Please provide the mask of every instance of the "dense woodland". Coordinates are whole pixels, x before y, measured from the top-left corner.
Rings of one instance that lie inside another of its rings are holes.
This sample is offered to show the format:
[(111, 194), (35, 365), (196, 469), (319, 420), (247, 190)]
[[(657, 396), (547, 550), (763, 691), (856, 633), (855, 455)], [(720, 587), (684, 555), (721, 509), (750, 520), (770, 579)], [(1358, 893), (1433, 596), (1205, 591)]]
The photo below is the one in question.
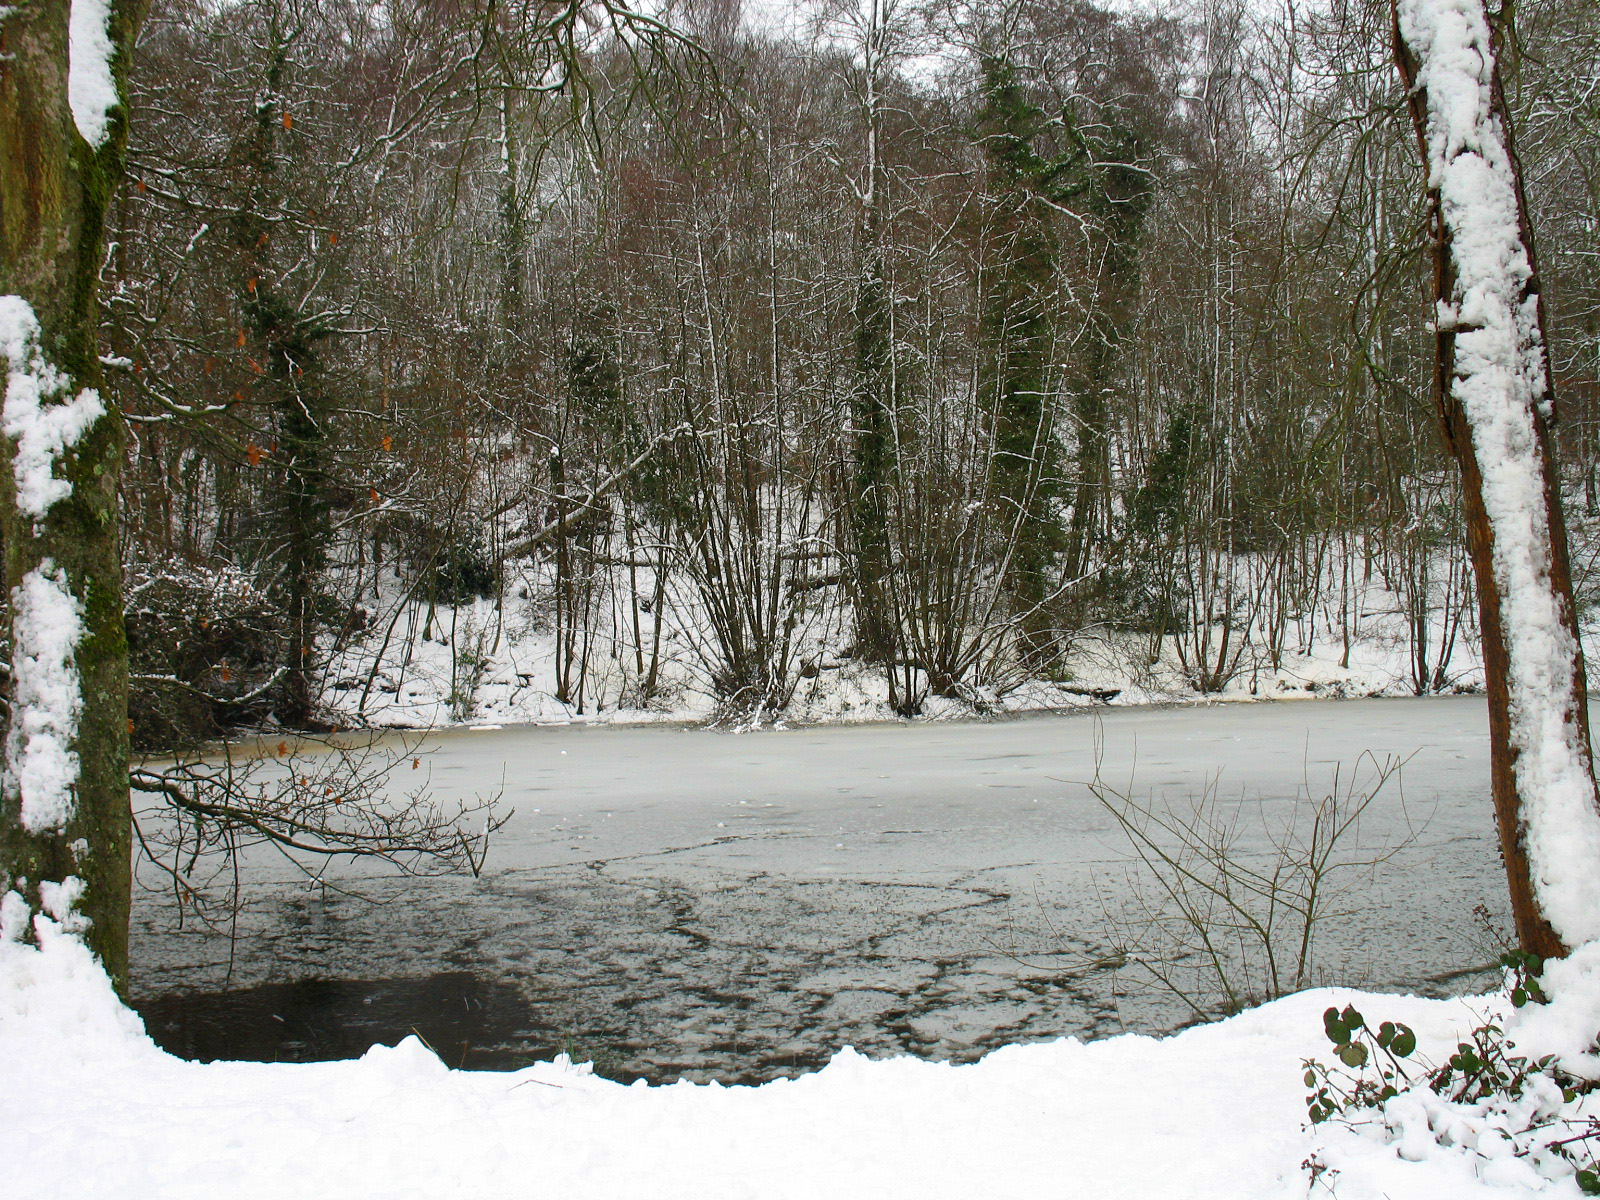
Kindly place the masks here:
[[(780, 714), (802, 679), (845, 660), (882, 674), (894, 710), (915, 715), (932, 696), (982, 698), (1031, 678), (1070, 681), (1077, 649), (1110, 638), (1131, 658), (1171, 658), (1195, 690), (1210, 691), (1317, 638), (1358, 641), (1375, 579), (1402, 615), (1415, 691), (1448, 687), (1451, 647), (1472, 636), (1472, 583), (1461, 545), (1458, 488), (1432, 406), (1431, 274), (1419, 157), (1392, 61), (1389, 6), (1358, 0), (1279, 7), (1196, 0), (1163, 11), (1114, 14), (1081, 2), (846, 0), (756, 21), (715, 0), (674, 9), (669, 29), (635, 14), (429, 0), (251, 0), (223, 5), (155, 0), (134, 63), (128, 185), (114, 198), (103, 284), (109, 388), (129, 420), (124, 530), (135, 740), (157, 747), (271, 719), (308, 729), (361, 716), (382, 656), (424, 638), (447, 640), (466, 680), (499, 626), (459, 638), (454, 614), (472, 600), (541, 624), (555, 647), (549, 690), (577, 709), (671, 706), (669, 660), (688, 665), (729, 714)], [(1540, 0), (1502, 12), (1505, 77), (1539, 243), (1568, 493), (1577, 525), (1600, 509), (1595, 447), (1600, 349), (1600, 10), (1573, 0)]]

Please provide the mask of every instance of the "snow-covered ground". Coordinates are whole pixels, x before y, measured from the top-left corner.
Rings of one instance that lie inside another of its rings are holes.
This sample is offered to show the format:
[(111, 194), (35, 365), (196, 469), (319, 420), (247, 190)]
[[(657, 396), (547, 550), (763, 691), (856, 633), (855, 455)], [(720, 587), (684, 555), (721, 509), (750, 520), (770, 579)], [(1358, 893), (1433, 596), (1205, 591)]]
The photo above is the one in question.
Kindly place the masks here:
[[(602, 580), (579, 627), (562, 633), (551, 608), (552, 569), (547, 562), (510, 562), (500, 598), (431, 607), (389, 569), (363, 583), (364, 629), (336, 648), (326, 643), (323, 698), (330, 711), (360, 723), (422, 730), (483, 723), (704, 721), (729, 718), (712, 685), (717, 650), (707, 614), (692, 587), (679, 580), (663, 592), (657, 630), (651, 572)], [(1282, 699), (1410, 695), (1423, 691), (1480, 691), (1484, 680), (1463, 576), (1431, 563), (1420, 583), (1336, 560), (1322, 566), (1321, 592), (1308, 586), (1309, 602), (1274, 635), (1246, 600), (1275, 583), (1255, 577), (1265, 568), (1246, 556), (1237, 565), (1242, 610), (1226, 651), (1235, 668), (1220, 691), (1202, 696), (1193, 683), (1197, 656), (1207, 648), (1211, 667), (1219, 655), (1221, 626), (1180, 640), (1096, 625), (1072, 639), (1056, 680), (1002, 670), (958, 699), (928, 695), (921, 716), (935, 720), (967, 717), (976, 712), (1023, 712), (1092, 706), (1110, 692), (1117, 706), (1224, 699)], [(796, 686), (780, 717), (789, 723), (881, 720), (895, 717), (883, 671), (840, 652), (851, 640), (852, 616), (843, 597), (830, 596), (796, 609), (791, 665)], [(653, 692), (645, 699), (640, 680), (652, 676)], [(1407, 614), (1420, 602), (1428, 614), (1415, 620)]]
[(1128, 1035), (1087, 1044), (1071, 1039), (1002, 1049), (964, 1067), (903, 1058), (874, 1062), (846, 1050), (816, 1074), (755, 1087), (618, 1085), (564, 1059), (511, 1073), (452, 1072), (414, 1038), (351, 1061), (300, 1065), (183, 1062), (155, 1048), (78, 942), (45, 921), (39, 950), (18, 942), (15, 920), (0, 948), (0, 1076), (6, 1096), (0, 1151), (5, 1196), (122, 1200), (274, 1200), (294, 1196), (493, 1200), (513, 1196), (706, 1200), (1011, 1198), (1066, 1195), (1129, 1200), (1295, 1200), (1326, 1192), (1353, 1200), (1429, 1200), (1579, 1194), (1570, 1177), (1549, 1181), (1489, 1133), (1449, 1146), (1385, 1135), (1379, 1123), (1308, 1125), (1302, 1060), (1329, 1056), (1320, 1014), (1330, 1005), (1356, 1004), (1371, 1017), (1404, 1021), (1417, 1031), (1422, 1053), (1438, 1058), (1494, 1008), (1491, 999), (1442, 1001), (1326, 990), (1308, 992), (1163, 1040)]

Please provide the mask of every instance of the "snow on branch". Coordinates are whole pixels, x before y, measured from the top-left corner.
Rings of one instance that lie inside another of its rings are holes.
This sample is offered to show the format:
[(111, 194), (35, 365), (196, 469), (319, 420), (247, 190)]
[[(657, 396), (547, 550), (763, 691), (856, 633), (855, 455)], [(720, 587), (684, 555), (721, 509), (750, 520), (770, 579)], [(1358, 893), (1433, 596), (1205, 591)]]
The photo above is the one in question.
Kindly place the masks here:
[(1439, 301), (1439, 331), (1454, 335), (1453, 377), (1448, 384), (1468, 423), (1493, 545), (1492, 569), (1503, 606), (1511, 742), (1533, 883), (1549, 924), (1571, 946), (1600, 937), (1600, 824), (1586, 738), (1575, 715), (1580, 654), (1556, 585), (1550, 502), (1558, 483), (1549, 477), (1540, 421), (1551, 416), (1547, 370), (1531, 257), (1523, 237), (1515, 164), (1497, 111), (1493, 38), (1481, 0), (1398, 0), (1399, 33), (1416, 60), (1416, 85), (1426, 107), (1424, 138), (1430, 189), (1436, 190), (1455, 275), (1450, 294)]

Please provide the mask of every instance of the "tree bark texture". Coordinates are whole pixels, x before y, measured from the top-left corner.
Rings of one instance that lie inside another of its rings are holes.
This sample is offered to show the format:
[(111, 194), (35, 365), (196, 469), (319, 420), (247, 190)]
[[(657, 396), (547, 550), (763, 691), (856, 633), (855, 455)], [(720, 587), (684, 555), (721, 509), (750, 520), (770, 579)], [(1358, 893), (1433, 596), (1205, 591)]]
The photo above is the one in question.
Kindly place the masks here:
[[(1549, 431), (1554, 418), (1534, 246), (1497, 64), (1493, 27), (1480, 3), (1453, 7), (1426, 0), (1398, 0), (1393, 9), (1396, 56), (1426, 169), (1437, 300), (1435, 391), (1445, 441), (1461, 467), (1469, 551), (1476, 577), (1490, 722), (1492, 796), (1518, 940), (1523, 948), (1545, 957), (1559, 957), (1600, 930), (1600, 916), (1586, 876), (1600, 875), (1600, 862), (1567, 848), (1599, 841), (1600, 821), (1589, 743), (1585, 672), (1575, 615), (1559, 479)], [(1449, 173), (1469, 154), (1482, 160), (1463, 165), (1498, 187), (1504, 209), (1515, 203), (1514, 231), (1503, 217), (1497, 225), (1526, 256), (1503, 254), (1499, 280), (1484, 269), (1483, 235), (1498, 223), (1480, 204), (1497, 198), (1493, 186), (1465, 186)], [(1520, 512), (1495, 491), (1509, 464), (1538, 483), (1527, 505), (1543, 512)], [(1484, 416), (1489, 386), (1502, 386), (1501, 413), (1530, 435), (1515, 443), (1497, 441)], [(1551, 651), (1542, 660), (1527, 652), (1529, 602), (1552, 614)], [(1493, 357), (1484, 353), (1485, 335), (1516, 329), (1514, 369), (1492, 378)], [(1477, 120), (1459, 100), (1478, 81)], [(1558, 812), (1549, 795), (1563, 789), (1573, 802)], [(1520, 444), (1520, 463), (1495, 450), (1504, 444)], [(1484, 294), (1498, 291), (1508, 300), (1503, 307), (1484, 302)], [(1564, 771), (1551, 771), (1553, 758), (1564, 759)], [(1569, 788), (1548, 786), (1564, 774)]]
[[(0, 798), (0, 890), (16, 889), (34, 910), (40, 906), (40, 885), (76, 877), (86, 888), (76, 910), (91, 922), (85, 936), (119, 989), (126, 990), (131, 826), (128, 785), (127, 643), (124, 634), (118, 532), (118, 477), (124, 448), (121, 415), (109, 406), (46, 469), (71, 487), (40, 516), (24, 511), (19, 494), (18, 437), (0, 437), (0, 534), (3, 538), (7, 644), (16, 650), (16, 593), (26, 577), (52, 562), (81, 611), (82, 635), (73, 652), (83, 697), (72, 746), (78, 764), (71, 805), (59, 824), (28, 828), (14, 769), (16, 730), (7, 743), (6, 783)], [(68, 100), (70, 0), (23, 0), (0, 16), (0, 297), (21, 297), (38, 323), (37, 353), (66, 383), (42, 401), (41, 414), (100, 384), (98, 277), (104, 254), (103, 227), (107, 204), (122, 172), (127, 119), (121, 105), (110, 108), (108, 128), (95, 147), (80, 133)], [(125, 95), (127, 59), (144, 6), (136, 0), (120, 0), (111, 10), (107, 32), (116, 51), (111, 61), (119, 95)], [(8, 373), (26, 371), (28, 364), (10, 361)], [(25, 720), (13, 702), (10, 721)]]

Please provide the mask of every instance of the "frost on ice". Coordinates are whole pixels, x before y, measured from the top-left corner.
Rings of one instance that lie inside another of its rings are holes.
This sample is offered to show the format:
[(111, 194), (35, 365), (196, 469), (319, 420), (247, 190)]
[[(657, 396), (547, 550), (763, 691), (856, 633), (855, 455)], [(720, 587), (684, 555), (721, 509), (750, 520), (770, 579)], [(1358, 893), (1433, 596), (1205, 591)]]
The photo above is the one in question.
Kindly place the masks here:
[(1517, 781), (1525, 806), (1526, 846), (1541, 907), (1560, 938), (1574, 946), (1600, 937), (1600, 819), (1579, 727), (1567, 718), (1567, 701), (1574, 693), (1578, 649), (1561, 618), (1552, 572), (1544, 464), (1535, 423), (1535, 411), (1548, 415), (1549, 401), (1537, 296), (1526, 293), (1532, 266), (1521, 235), (1513, 167), (1504, 132), (1493, 111), (1494, 60), (1490, 34), (1480, 0), (1400, 0), (1400, 32), (1419, 60), (1418, 85), (1426, 92), (1429, 184), (1438, 190), (1457, 275), (1453, 294), (1438, 314), (1441, 327), (1456, 329), (1453, 392), (1469, 420), (1493, 541), (1493, 568), (1503, 599), (1511, 732)]
[(81, 606), (68, 588), (65, 573), (47, 558), (12, 591), (13, 623), (13, 715), (7, 748), (10, 782), (20, 792), (22, 824), (31, 831), (62, 828), (72, 818), (79, 763), (73, 744), (82, 701), (81, 684), (74, 655), (82, 634)]
[(45, 358), (39, 346), (40, 326), (30, 304), (19, 296), (0, 296), (0, 351), (9, 361), (3, 416), (4, 433), (15, 441), (14, 466), (18, 507), (36, 519), (44, 517), (52, 505), (70, 493), (70, 483), (55, 476), (54, 466), (64, 452), (73, 446), (105, 411), (97, 391), (89, 387), (63, 403), (45, 403), (70, 391), (72, 381)]
[(109, 128), (111, 110), (121, 102), (110, 64), (114, 49), (108, 30), (110, 7), (106, 0), (72, 0), (69, 28), (69, 65), (68, 88), (69, 105), (79, 132), (91, 146), (97, 148), (105, 141)]

